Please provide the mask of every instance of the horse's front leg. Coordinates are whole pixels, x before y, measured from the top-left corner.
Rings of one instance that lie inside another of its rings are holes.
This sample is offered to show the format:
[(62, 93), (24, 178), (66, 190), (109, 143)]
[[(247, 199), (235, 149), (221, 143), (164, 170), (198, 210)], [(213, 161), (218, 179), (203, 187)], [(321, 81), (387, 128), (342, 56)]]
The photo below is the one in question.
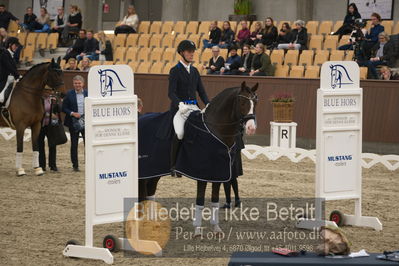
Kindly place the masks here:
[(214, 182), (213, 184), (212, 182), (212, 187), (211, 204), (211, 208), (212, 210), (210, 224), (211, 222), (212, 231), (216, 234), (223, 234), (223, 232), (221, 228), (219, 226), (219, 196), (221, 183), (218, 183)]
[(44, 174), (44, 172), (40, 166), (39, 163), (39, 147), (38, 140), (41, 128), (41, 123), (39, 122), (31, 126), (31, 137), (33, 154), (32, 161), (32, 166), (34, 170), (35, 174), (35, 175), (40, 176)]
[(26, 175), (26, 174), (23, 167), (22, 168), (23, 149), (23, 143), (25, 128), (21, 127), (20, 127), (16, 129), (17, 148), (16, 157), (16, 172), (17, 176), (21, 176)]
[(202, 236), (203, 231), (202, 224), (202, 212), (204, 207), (205, 197), (207, 182), (201, 181), (197, 181), (197, 192), (196, 199), (195, 214), (193, 222), (194, 230), (194, 237), (198, 237)]

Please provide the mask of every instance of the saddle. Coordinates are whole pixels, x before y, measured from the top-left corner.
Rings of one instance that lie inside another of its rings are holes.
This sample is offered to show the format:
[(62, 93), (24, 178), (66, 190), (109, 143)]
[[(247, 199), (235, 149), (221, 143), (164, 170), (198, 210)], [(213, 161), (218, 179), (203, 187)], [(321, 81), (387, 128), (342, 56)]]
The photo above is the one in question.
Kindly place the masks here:
[(4, 88), (4, 102), (2, 103), (0, 103), (0, 114), (3, 119), (7, 124), (9, 127), (15, 130), (15, 126), (12, 120), (11, 115), (8, 109), (10, 102), (12, 93), (14, 88), (15, 88), (16, 82), (14, 82), (10, 84), (9, 85), (5, 90)]

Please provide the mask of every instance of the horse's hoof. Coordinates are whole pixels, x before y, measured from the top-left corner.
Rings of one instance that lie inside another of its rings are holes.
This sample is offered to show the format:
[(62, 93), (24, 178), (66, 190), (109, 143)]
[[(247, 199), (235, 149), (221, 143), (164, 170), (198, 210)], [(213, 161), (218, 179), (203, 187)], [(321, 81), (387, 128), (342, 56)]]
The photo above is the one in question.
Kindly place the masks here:
[(26, 174), (23, 168), (19, 168), (17, 171), (17, 176), (22, 176), (26, 175)]
[(40, 167), (38, 167), (34, 169), (35, 174), (36, 176), (40, 176), (44, 174), (44, 172), (42, 168)]
[(213, 228), (213, 234), (218, 235), (222, 235), (224, 234), (222, 230), (219, 226), (218, 224), (214, 224), (212, 230)]
[(201, 227), (195, 227), (194, 232), (194, 238), (198, 238), (202, 237), (203, 232), (203, 228)]

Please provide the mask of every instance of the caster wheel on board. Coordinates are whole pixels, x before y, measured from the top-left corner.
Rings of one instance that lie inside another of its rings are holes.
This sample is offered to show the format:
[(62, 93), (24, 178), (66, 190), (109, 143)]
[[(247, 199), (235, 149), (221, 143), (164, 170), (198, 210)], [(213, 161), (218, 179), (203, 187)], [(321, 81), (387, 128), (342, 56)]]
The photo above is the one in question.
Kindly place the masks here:
[(330, 221), (333, 221), (334, 222), (340, 227), (344, 225), (344, 217), (342, 213), (339, 211), (335, 210), (331, 212), (330, 217)]
[(103, 243), (103, 247), (108, 249), (109, 251), (114, 252), (118, 252), (119, 250), (118, 240), (115, 236), (111, 235), (108, 235), (104, 237)]
[[(67, 241), (67, 242), (65, 246), (72, 245), (80, 245), (80, 243), (78, 241), (74, 240), (71, 240)], [(76, 257), (68, 257), (74, 259), (79, 259)]]

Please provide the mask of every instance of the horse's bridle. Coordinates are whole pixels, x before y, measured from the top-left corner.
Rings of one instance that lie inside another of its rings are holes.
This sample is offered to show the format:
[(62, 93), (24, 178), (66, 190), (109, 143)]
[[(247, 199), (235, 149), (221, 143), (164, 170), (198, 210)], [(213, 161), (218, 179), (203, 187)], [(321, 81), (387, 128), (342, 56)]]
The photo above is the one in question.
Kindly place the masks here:
[[(243, 119), (242, 117), (240, 121), (243, 125), (244, 124), (248, 121), (252, 119), (256, 120), (256, 115), (254, 114), (248, 114), (244, 116), (243, 115)], [(236, 97), (241, 97), (253, 102), (257, 102), (258, 100), (258, 96), (255, 94), (251, 94), (251, 97), (248, 97), (244, 95), (240, 95), (240, 94)]]

